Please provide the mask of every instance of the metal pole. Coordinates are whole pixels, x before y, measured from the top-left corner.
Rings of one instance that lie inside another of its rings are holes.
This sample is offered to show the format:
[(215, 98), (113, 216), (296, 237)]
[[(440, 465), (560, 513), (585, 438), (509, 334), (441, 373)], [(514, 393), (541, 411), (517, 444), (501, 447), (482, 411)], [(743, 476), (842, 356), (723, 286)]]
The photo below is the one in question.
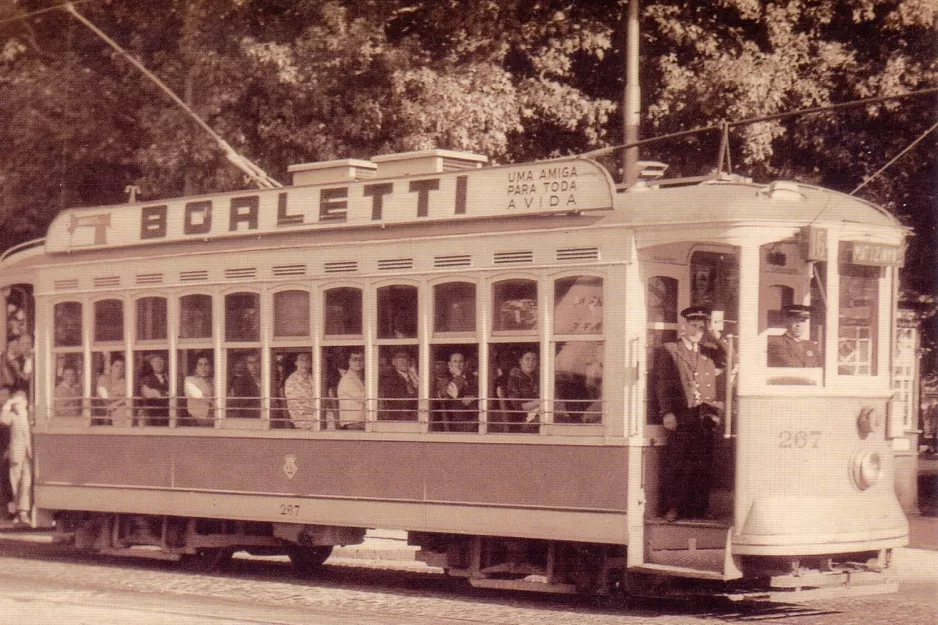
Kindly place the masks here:
[[(624, 95), (623, 108), (624, 143), (628, 145), (637, 143), (639, 136), (640, 95), (639, 72), (639, 15), (638, 0), (630, 0), (628, 18), (626, 25), (626, 82)], [(631, 147), (624, 150), (623, 171), (624, 182), (628, 186), (632, 186), (638, 178), (638, 147)]]

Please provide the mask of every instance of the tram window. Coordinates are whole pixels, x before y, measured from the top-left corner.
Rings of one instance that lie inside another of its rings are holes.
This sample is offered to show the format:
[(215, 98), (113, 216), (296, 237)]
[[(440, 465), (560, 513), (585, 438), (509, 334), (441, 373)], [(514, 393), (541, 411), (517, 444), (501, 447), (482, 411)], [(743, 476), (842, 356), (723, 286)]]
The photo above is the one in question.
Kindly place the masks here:
[(362, 335), (362, 292), (359, 288), (339, 287), (325, 291), (324, 298), (324, 327), (326, 336)]
[(437, 285), (434, 288), (434, 332), (438, 333), (457, 332), (476, 332), (476, 287), (473, 283), (455, 282)]
[(648, 279), (647, 295), (648, 299), (648, 322), (677, 323), (678, 280), (665, 276), (654, 276)]
[(554, 423), (601, 423), (602, 416), (603, 344), (597, 341), (568, 341), (557, 343), (554, 365), (555, 377)]
[(182, 395), (177, 416), (177, 424), (182, 427), (212, 427), (215, 423), (217, 402), (214, 379), (214, 359), (211, 349), (180, 349), (177, 353), (177, 387)]
[(312, 430), (317, 428), (316, 400), (312, 375), (312, 347), (288, 348), (275, 351), (272, 358), (271, 393), (271, 428)]
[(542, 420), (540, 400), (539, 356), (540, 348), (538, 343), (498, 343), (489, 345), (489, 359), (493, 365), (490, 369), (490, 387), (494, 393), (494, 398), (490, 399), (487, 417), (490, 432), (519, 433), (537, 433)]
[(165, 340), (167, 336), (167, 300), (162, 297), (145, 297), (137, 300), (136, 304), (137, 322), (137, 340)]
[(433, 377), (430, 388), (431, 401), (430, 406), (430, 430), (450, 432), (477, 432), (479, 420), (479, 396), (477, 346), (469, 344), (461, 345), (447, 345), (434, 346), (432, 350), (433, 358)]
[(497, 282), (493, 286), (493, 330), (497, 332), (531, 332), (536, 331), (538, 314), (537, 283), (532, 280), (506, 280)]
[(285, 337), (304, 337), (309, 336), (310, 328), (310, 297), (308, 291), (298, 290), (276, 292), (273, 297), (274, 331), (274, 336), (278, 338)]
[(111, 425), (119, 427), (130, 427), (132, 423), (132, 412), (131, 403), (127, 396), (126, 365), (123, 352), (117, 351), (107, 351), (92, 353), (92, 372), (94, 381), (91, 425)]
[(554, 333), (559, 335), (600, 334), (603, 328), (603, 282), (601, 278), (581, 276), (555, 280), (554, 321)]
[(260, 299), (257, 293), (234, 293), (225, 296), (225, 337), (227, 341), (241, 341), (246, 342), (259, 340), (260, 311), (259, 306)]
[(82, 304), (78, 302), (64, 302), (54, 305), (54, 343), (56, 347), (77, 347), (82, 345)]
[(700, 251), (692, 253), (690, 274), (691, 282), (690, 304), (707, 306), (715, 311), (722, 311), (724, 319), (736, 321), (738, 316), (739, 275), (736, 258), (733, 254), (719, 252)]
[(182, 296), (180, 300), (180, 331), (179, 338), (184, 339), (212, 338), (212, 299), (210, 295), (195, 294)]
[(389, 421), (416, 421), (418, 417), (419, 371), (415, 347), (406, 346), (382, 346), (379, 351), (379, 371), (378, 388), (379, 402), (378, 419)]
[(170, 418), (170, 382), (168, 372), (168, 352), (164, 350), (134, 352), (134, 371), (138, 373), (136, 388), (135, 415), (136, 423), (148, 426), (168, 426)]
[(82, 416), (82, 383), (80, 375), (81, 369), (81, 359), (76, 355), (58, 355), (56, 359), (54, 399), (54, 417), (69, 418), (77, 418)]
[(228, 366), (229, 378), (228, 383), (227, 418), (261, 418), (262, 407), (261, 358), (259, 351), (255, 349), (229, 349), (228, 354)]
[(840, 275), (840, 296), (838, 358), (838, 374), (843, 375), (876, 375), (877, 371), (878, 313), (879, 305), (879, 280), (882, 270), (877, 267), (868, 267), (842, 263)]
[(323, 402), (323, 411), (327, 429), (361, 430), (365, 429), (367, 409), (365, 394), (365, 351), (363, 345), (325, 346), (322, 351), (321, 384), (326, 393)]
[(416, 338), (418, 322), (418, 288), (411, 286), (396, 285), (383, 287), (377, 290), (377, 308), (378, 312), (377, 325), (377, 334), (379, 339), (407, 338)]
[(94, 342), (122, 341), (124, 337), (123, 308), (123, 301), (113, 299), (94, 302)]

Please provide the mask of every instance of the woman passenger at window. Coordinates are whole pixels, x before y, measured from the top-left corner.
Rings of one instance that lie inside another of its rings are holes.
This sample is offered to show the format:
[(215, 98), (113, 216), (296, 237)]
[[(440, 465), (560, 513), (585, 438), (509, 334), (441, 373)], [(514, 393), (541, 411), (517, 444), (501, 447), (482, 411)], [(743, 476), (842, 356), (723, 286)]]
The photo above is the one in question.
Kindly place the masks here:
[(184, 390), (187, 401), (186, 409), (190, 417), (187, 424), (195, 426), (210, 427), (214, 424), (214, 383), (212, 377), (212, 365), (208, 356), (199, 356), (192, 374), (184, 379)]
[(348, 429), (363, 430), (365, 426), (366, 407), (365, 402), (365, 389), (363, 380), (365, 363), (363, 351), (357, 350), (350, 353), (348, 359), (348, 368), (339, 382), (337, 389), (337, 398), (339, 409), (339, 420), (341, 429)]
[(106, 423), (119, 427), (130, 427), (132, 423), (126, 392), (125, 372), (126, 368), (124, 359), (118, 357), (113, 360), (107, 370), (97, 379), (96, 390), (98, 397), (106, 400), (105, 407), (107, 418)]
[(54, 392), (56, 416), (61, 417), (82, 417), (82, 389), (79, 381), (76, 366), (67, 363), (62, 370), (62, 379), (56, 387)]
[(508, 431), (527, 433), (537, 432), (541, 411), (541, 405), (539, 385), (538, 354), (532, 350), (525, 350), (518, 361), (518, 368), (511, 371), (507, 389), (509, 410), (508, 419), (512, 424), (507, 426)]

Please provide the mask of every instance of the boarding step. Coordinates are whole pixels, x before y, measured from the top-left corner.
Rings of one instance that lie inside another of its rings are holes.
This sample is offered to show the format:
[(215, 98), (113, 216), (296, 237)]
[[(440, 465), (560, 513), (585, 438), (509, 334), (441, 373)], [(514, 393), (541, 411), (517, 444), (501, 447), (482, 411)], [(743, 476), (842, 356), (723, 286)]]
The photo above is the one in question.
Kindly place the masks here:
[(178, 561), (183, 557), (177, 553), (169, 553), (157, 548), (151, 548), (131, 547), (123, 548), (110, 547), (98, 549), (97, 553), (101, 555), (125, 557), (134, 557), (165, 561)]
[(709, 570), (703, 570), (694, 568), (662, 564), (646, 563), (641, 565), (628, 568), (630, 572), (642, 572), (660, 575), (690, 578), (697, 579), (723, 581), (730, 579), (724, 576), (721, 572)]
[(512, 579), (470, 578), (469, 582), (473, 587), (506, 590), (516, 590), (558, 594), (572, 594), (576, 592), (576, 586), (572, 584), (547, 583), (546, 578), (539, 576), (530, 576), (522, 580)]
[(728, 526), (723, 524), (710, 522), (684, 521), (671, 523), (650, 523), (646, 525), (645, 541), (647, 550), (685, 550), (708, 549), (720, 549), (725, 548)]

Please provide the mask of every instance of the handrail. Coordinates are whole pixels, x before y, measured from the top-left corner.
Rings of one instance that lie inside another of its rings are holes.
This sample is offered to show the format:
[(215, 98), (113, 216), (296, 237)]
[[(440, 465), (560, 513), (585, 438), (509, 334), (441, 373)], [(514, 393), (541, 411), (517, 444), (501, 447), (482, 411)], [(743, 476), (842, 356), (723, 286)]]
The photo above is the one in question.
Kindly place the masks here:
[(727, 335), (726, 371), (727, 375), (725, 388), (724, 415), (724, 432), (723, 437), (727, 439), (732, 437), (732, 421), (733, 399), (733, 393), (735, 382), (735, 377), (734, 372), (736, 355), (734, 347), (734, 335)]

